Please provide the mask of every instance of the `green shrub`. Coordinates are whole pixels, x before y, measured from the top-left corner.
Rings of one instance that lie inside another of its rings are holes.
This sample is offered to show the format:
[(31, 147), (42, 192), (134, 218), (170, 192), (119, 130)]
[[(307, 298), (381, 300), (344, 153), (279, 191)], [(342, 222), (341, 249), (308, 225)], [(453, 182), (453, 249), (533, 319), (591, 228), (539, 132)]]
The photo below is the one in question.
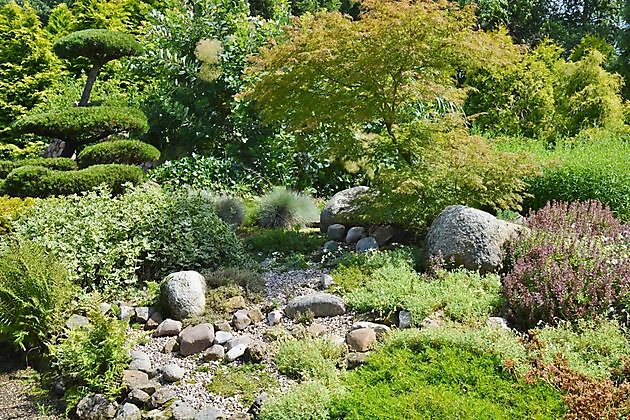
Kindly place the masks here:
[(330, 418), (329, 413), (330, 404), (335, 391), (331, 390), (327, 385), (319, 381), (314, 380), (310, 380), (292, 386), (287, 392), (273, 396), (263, 404), (261, 411), (259, 415), (260, 420), (321, 420)]
[(234, 197), (222, 196), (214, 199), (214, 207), (219, 218), (229, 225), (236, 227), (243, 225), (246, 217), (246, 209), (245, 205), (241, 199)]
[(84, 168), (92, 165), (112, 163), (123, 164), (138, 165), (149, 162), (155, 162), (159, 160), (160, 156), (160, 151), (153, 146), (137, 140), (116, 140), (112, 141), (106, 141), (85, 147), (77, 156), (77, 161), (80, 168)]
[(312, 198), (306, 195), (290, 191), (283, 187), (276, 187), (270, 192), (260, 198), (260, 205), (259, 222), (260, 226), (270, 228), (278, 227), (283, 228), (303, 227), (317, 220), (319, 216), (319, 212)]
[(204, 271), (203, 274), (209, 287), (218, 287), (232, 285), (237, 285), (245, 289), (250, 294), (262, 294), (265, 289), (265, 282), (260, 272), (238, 268), (228, 268), (223, 270), (211, 271)]
[(5, 248), (0, 259), (0, 336), (10, 339), (15, 346), (23, 350), (38, 347), (43, 350), (42, 345), (61, 331), (69, 313), (71, 300), (75, 289), (64, 266), (53, 255), (47, 255), (42, 248), (29, 243), (15, 243)]
[(261, 364), (244, 364), (239, 366), (219, 366), (212, 377), (211, 382), (205, 387), (209, 392), (220, 395), (224, 397), (230, 397), (239, 396), (239, 400), (243, 406), (249, 406), (261, 392), (276, 388), (278, 385), (278, 380), (269, 372), (265, 370), (265, 366)]
[(89, 29), (85, 30), (73, 32), (55, 41), (53, 48), (55, 54), (61, 58), (68, 58), (85, 57), (90, 59), (94, 62), (104, 63), (108, 61), (127, 56), (139, 55), (142, 50), (141, 46), (131, 35), (104, 29)]
[(39, 166), (55, 170), (64, 171), (77, 170), (77, 163), (73, 160), (69, 158), (28, 158), (30, 159), (14, 160), (6, 160), (0, 161), (0, 178), (6, 178), (10, 172), (17, 168), (24, 166)]
[(3, 185), (3, 191), (8, 195), (20, 197), (46, 197), (54, 195), (66, 195), (75, 194), (92, 190), (98, 186), (105, 185), (114, 193), (121, 193), (125, 184), (130, 183), (135, 185), (141, 183), (145, 178), (144, 171), (140, 168), (135, 166), (114, 164), (97, 165), (76, 171), (56, 171), (37, 166), (23, 166), (12, 171), (7, 177)]
[(524, 209), (536, 210), (542, 208), (547, 202), (555, 200), (568, 202), (592, 200), (597, 200), (610, 207), (617, 217), (625, 221), (630, 221), (630, 152), (629, 132), (625, 131), (617, 132), (601, 130), (584, 131), (576, 140), (560, 142), (551, 150), (546, 149), (540, 142), (520, 142), (502, 143), (500, 147), (532, 153), (544, 166), (541, 176), (536, 176), (526, 179), (529, 185), (527, 192), (533, 196), (526, 199), (523, 204)]
[(612, 370), (622, 371), (625, 365), (630, 359), (630, 343), (627, 337), (627, 330), (616, 322), (603, 320), (593, 321), (581, 320), (575, 323), (563, 322), (554, 327), (547, 327), (531, 330), (535, 345), (532, 351), (534, 357), (539, 359), (546, 363), (554, 363), (559, 356), (564, 360), (569, 368), (578, 373), (593, 378), (610, 378)]
[(275, 363), (279, 371), (290, 378), (303, 380), (308, 379), (319, 379), (329, 381), (334, 380), (336, 372), (336, 365), (343, 352), (342, 348), (328, 340), (319, 338), (307, 338), (302, 340), (296, 340), (292, 339), (281, 343), (275, 359)]
[(101, 106), (92, 106), (88, 107), (72, 107), (52, 112), (27, 115), (17, 120), (13, 126), (13, 132), (20, 134), (28, 133), (48, 137), (85, 143), (94, 142), (113, 134), (124, 132), (141, 133), (146, 131), (148, 127), (147, 118), (141, 111), (135, 108), (127, 107)]
[(34, 203), (35, 201), (30, 198), (23, 199), (14, 197), (0, 196), (0, 235), (3, 235), (12, 231), (13, 227), (13, 223), (18, 217), (23, 216)]
[(67, 331), (67, 338), (63, 338), (57, 343), (49, 345), (49, 349), (52, 361), (52, 367), (65, 379), (68, 384), (64, 397), (66, 401), (68, 412), (74, 408), (81, 398), (90, 393), (101, 393), (112, 399), (116, 398), (122, 390), (121, 382), (123, 370), (127, 367), (129, 358), (126, 328), (126, 322), (107, 317), (95, 309), (89, 315), (90, 323), (83, 327)]
[(238, 239), (232, 230), (217, 217), (210, 201), (203, 198), (168, 192), (149, 186), (141, 186), (114, 198), (106, 191), (95, 191), (82, 196), (71, 196), (38, 201), (28, 217), (16, 223), (14, 235), (18, 238), (31, 239), (61, 258), (68, 267), (72, 276), (83, 285), (95, 286), (101, 284), (117, 285), (136, 282), (138, 278), (155, 279), (171, 272), (183, 269), (192, 270), (214, 269), (247, 265), (248, 260)]
[(551, 386), (542, 382), (528, 383), (515, 379), (512, 373), (505, 369), (501, 360), (494, 354), (458, 346), (431, 343), (420, 338), (416, 340), (408, 340), (405, 347), (385, 346), (370, 356), (366, 365), (348, 373), (343, 382), (346, 392), (338, 396), (332, 404), (330, 418), (347, 418), (351, 419), (368, 418), (483, 418), (490, 419), (521, 418), (560, 419), (565, 411), (561, 394)]

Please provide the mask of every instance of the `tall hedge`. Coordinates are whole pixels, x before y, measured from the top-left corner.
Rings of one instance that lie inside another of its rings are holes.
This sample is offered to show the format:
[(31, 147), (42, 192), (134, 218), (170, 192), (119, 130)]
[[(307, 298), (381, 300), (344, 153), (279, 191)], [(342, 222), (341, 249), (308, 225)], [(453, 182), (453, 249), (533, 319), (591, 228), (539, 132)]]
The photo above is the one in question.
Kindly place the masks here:
[(97, 165), (77, 171), (57, 171), (39, 166), (23, 166), (12, 171), (7, 177), (2, 187), (4, 193), (12, 196), (23, 197), (46, 197), (56, 195), (67, 195), (79, 193), (91, 190), (101, 185), (106, 185), (115, 193), (122, 193), (124, 183), (140, 184), (145, 178), (144, 170), (136, 166), (113, 164)]

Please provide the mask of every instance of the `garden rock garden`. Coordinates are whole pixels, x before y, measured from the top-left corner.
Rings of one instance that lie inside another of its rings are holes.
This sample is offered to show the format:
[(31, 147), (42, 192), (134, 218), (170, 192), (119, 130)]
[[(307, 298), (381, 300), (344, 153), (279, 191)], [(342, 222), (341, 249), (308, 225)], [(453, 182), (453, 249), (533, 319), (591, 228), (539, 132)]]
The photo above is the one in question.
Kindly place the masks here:
[(0, 418), (155, 420), (260, 419), (623, 419), (630, 416), (630, 138), (628, 7), (619, 2), (525, 2), (370, 0), (347, 1), (247, 0), (76, 0), (72, 2), (0, 0)]

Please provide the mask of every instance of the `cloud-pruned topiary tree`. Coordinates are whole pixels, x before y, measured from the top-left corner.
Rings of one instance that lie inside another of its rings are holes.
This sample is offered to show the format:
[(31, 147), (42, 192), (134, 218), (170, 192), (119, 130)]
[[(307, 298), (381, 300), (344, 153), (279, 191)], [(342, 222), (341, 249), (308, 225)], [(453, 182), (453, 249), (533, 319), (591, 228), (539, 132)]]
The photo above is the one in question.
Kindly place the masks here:
[[(22, 196), (44, 196), (76, 193), (88, 190), (102, 184), (108, 185), (114, 192), (122, 190), (122, 185), (128, 182), (136, 184), (144, 180), (144, 171), (135, 165), (158, 160), (160, 154), (158, 150), (142, 142), (134, 141), (128, 144), (117, 141), (100, 142), (115, 134), (145, 132), (148, 127), (147, 119), (143, 112), (136, 108), (120, 106), (90, 105), (90, 94), (100, 71), (110, 61), (139, 54), (142, 50), (141, 46), (131, 35), (104, 29), (89, 29), (73, 32), (60, 38), (53, 44), (53, 49), (58, 58), (76, 60), (78, 65), (87, 62), (91, 65), (78, 106), (27, 115), (14, 122), (12, 128), (15, 133), (24, 134), (28, 133), (63, 141), (63, 147), (59, 153), (61, 157), (71, 158), (79, 148), (87, 147), (92, 151), (92, 158), (81, 159), (80, 170), (63, 172), (47, 168), (48, 165), (25, 166), (21, 165), (8, 174), (3, 189), (8, 194)], [(97, 143), (90, 149), (89, 144)]]

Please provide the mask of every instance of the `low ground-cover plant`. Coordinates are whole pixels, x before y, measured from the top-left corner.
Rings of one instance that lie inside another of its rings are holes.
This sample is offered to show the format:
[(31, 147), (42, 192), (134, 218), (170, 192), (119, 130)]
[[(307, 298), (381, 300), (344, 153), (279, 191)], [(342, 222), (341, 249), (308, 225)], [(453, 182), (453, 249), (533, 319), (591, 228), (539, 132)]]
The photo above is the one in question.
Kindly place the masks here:
[(119, 140), (107, 141), (85, 147), (77, 156), (77, 161), (80, 168), (85, 168), (92, 165), (114, 163), (136, 165), (152, 162), (157, 162), (160, 157), (160, 151), (152, 145), (136, 140), (129, 140), (117, 139)]
[(3, 249), (0, 258), (0, 338), (8, 339), (16, 347), (22, 350), (38, 347), (40, 352), (44, 351), (43, 345), (61, 331), (68, 316), (75, 289), (67, 270), (56, 257), (47, 254), (43, 248), (30, 243), (14, 243)]
[(333, 381), (336, 376), (336, 365), (343, 352), (342, 348), (329, 340), (318, 338), (308, 338), (301, 340), (291, 339), (281, 343), (275, 359), (275, 363), (279, 371), (290, 378), (302, 380), (313, 379), (317, 379), (325, 381)]
[(502, 304), (500, 278), (495, 275), (482, 276), (477, 273), (462, 270), (453, 272), (438, 271), (434, 278), (420, 275), (408, 263), (387, 263), (368, 274), (351, 265), (350, 268), (338, 269), (333, 273), (335, 280), (339, 282), (349, 306), (357, 311), (372, 313), (381, 318), (387, 318), (400, 309), (411, 311), (413, 323), (417, 325), (426, 317), (441, 309), (447, 318), (462, 322), (475, 323), (488, 316)]
[(548, 326), (531, 330), (530, 357), (548, 364), (554, 363), (559, 358), (563, 360), (567, 367), (579, 375), (595, 379), (608, 378), (616, 371), (622, 371), (630, 359), (630, 344), (627, 330), (614, 321), (599, 320), (591, 321), (581, 320), (575, 323), (563, 322), (554, 327)]
[(276, 388), (278, 385), (278, 381), (271, 373), (266, 370), (264, 365), (260, 364), (245, 364), (238, 366), (221, 366), (215, 371), (211, 381), (206, 387), (208, 391), (225, 397), (231, 397), (238, 396), (241, 403), (245, 406), (249, 406), (262, 391)]
[(331, 405), (330, 418), (410, 418), (462, 418), (560, 418), (564, 412), (564, 404), (559, 392), (544, 382), (528, 383), (518, 379), (507, 369), (499, 356), (491, 352), (428, 340), (420, 334), (411, 335), (407, 333), (403, 347), (394, 334), (393, 342), (387, 343), (371, 356), (365, 366), (348, 373), (342, 382), (346, 392), (338, 396)]
[(124, 189), (124, 185), (129, 183), (135, 185), (141, 183), (145, 178), (143, 170), (139, 167), (128, 165), (109, 164), (105, 165), (97, 165), (76, 171), (61, 171), (53, 170), (39, 166), (22, 166), (9, 173), (2, 187), (3, 192), (11, 196), (24, 197), (38, 197), (42, 198), (57, 195), (65, 195), (76, 194), (92, 190), (102, 185), (106, 185), (111, 190), (116, 193), (121, 193)]
[(513, 265), (503, 280), (503, 290), (515, 321), (525, 327), (533, 327), (540, 321), (552, 323), (560, 319), (570, 320), (607, 315), (610, 309), (617, 310), (628, 304), (630, 289), (630, 263), (629, 240), (630, 231), (615, 218), (610, 211), (597, 201), (549, 204), (528, 218), (532, 233), (529, 237), (515, 244), (512, 253)]
[(277, 187), (260, 198), (260, 208), (258, 218), (258, 222), (262, 227), (273, 228), (286, 228), (303, 227), (317, 220), (319, 216), (319, 211), (314, 201), (310, 196), (296, 192), (290, 191), (283, 187)]
[(84, 396), (92, 392), (101, 393), (112, 399), (116, 398), (122, 390), (121, 380), (123, 371), (127, 366), (129, 357), (128, 352), (128, 345), (125, 322), (114, 319), (101, 314), (99, 310), (94, 310), (89, 314), (90, 324), (83, 327), (67, 330), (67, 338), (62, 338), (59, 342), (49, 345), (49, 349), (53, 368), (59, 373), (66, 384), (66, 391), (64, 395), (67, 405), (67, 412), (71, 411)]
[(332, 399), (338, 390), (328, 385), (316, 380), (310, 380), (294, 385), (288, 392), (275, 395), (263, 404), (259, 417), (262, 420), (302, 420), (325, 419), (329, 418), (329, 410)]
[(309, 254), (321, 249), (326, 239), (317, 232), (307, 231), (287, 230), (278, 228), (276, 229), (255, 229), (245, 232), (244, 243), (247, 250), (264, 258), (270, 256), (275, 253), (286, 255), (294, 253)]
[(232, 230), (216, 216), (211, 202), (199, 196), (166, 192), (152, 186), (141, 186), (114, 198), (106, 191), (92, 192), (82, 196), (72, 196), (39, 201), (28, 216), (15, 224), (15, 237), (32, 240), (60, 258), (68, 268), (73, 279), (84, 286), (101, 287), (135, 283), (139, 279), (156, 279), (170, 272), (183, 269), (196, 270), (243, 266), (247, 264), (247, 258), (240, 242)]

